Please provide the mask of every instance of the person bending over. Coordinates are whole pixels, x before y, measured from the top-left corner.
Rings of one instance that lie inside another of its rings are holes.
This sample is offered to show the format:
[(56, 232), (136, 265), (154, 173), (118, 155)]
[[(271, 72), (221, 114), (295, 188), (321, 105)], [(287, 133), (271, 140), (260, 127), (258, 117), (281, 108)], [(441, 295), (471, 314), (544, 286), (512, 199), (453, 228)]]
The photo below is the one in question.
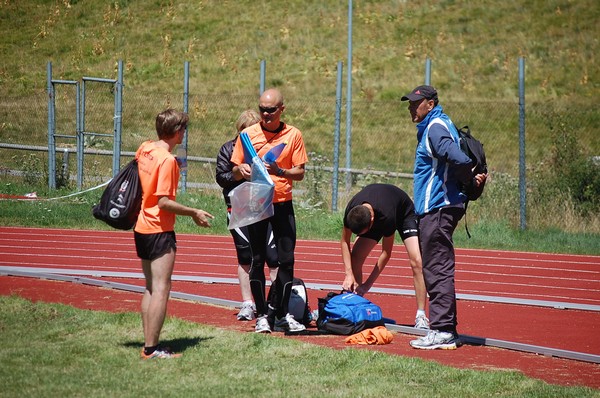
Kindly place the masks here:
[[(417, 219), (414, 210), (413, 202), (405, 192), (396, 186), (387, 184), (372, 184), (365, 187), (352, 198), (347, 205), (344, 216), (344, 223), (341, 239), (341, 248), (345, 274), (345, 278), (342, 286), (344, 290), (354, 292), (362, 296), (368, 292), (387, 264), (392, 254), (396, 230), (400, 235), (407, 252), (412, 272), (417, 306), (415, 321), (415, 328), (429, 329), (429, 323), (425, 311), (427, 296), (423, 277), (421, 256), (419, 248)], [(381, 253), (367, 280), (363, 282), (363, 265), (367, 257), (383, 237)], [(351, 239), (353, 234), (358, 236), (351, 247)]]

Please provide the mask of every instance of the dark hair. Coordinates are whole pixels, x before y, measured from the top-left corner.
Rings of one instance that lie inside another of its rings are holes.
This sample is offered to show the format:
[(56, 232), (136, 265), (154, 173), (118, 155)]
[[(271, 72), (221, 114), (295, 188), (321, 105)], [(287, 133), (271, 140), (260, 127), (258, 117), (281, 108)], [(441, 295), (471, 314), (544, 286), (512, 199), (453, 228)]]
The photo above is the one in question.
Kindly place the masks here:
[(369, 209), (364, 205), (359, 205), (352, 208), (348, 213), (346, 217), (346, 223), (352, 232), (357, 235), (364, 231), (367, 227), (368, 228), (371, 222), (371, 213)]
[(157, 134), (160, 139), (167, 139), (173, 137), (175, 133), (182, 129), (186, 129), (189, 119), (189, 117), (187, 113), (177, 111), (173, 109), (167, 109), (157, 115), (155, 125)]

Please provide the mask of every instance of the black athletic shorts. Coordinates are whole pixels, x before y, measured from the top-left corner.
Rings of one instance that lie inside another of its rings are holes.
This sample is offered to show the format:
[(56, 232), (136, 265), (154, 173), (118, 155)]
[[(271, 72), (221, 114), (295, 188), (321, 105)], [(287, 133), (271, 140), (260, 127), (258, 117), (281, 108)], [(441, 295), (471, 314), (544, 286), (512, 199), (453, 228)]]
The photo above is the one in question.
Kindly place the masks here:
[(409, 237), (415, 236), (419, 236), (418, 218), (414, 212), (412, 214), (404, 218), (401, 228), (398, 231), (403, 241)]
[(175, 231), (171, 231), (153, 234), (142, 234), (134, 231), (134, 238), (138, 257), (144, 260), (154, 260), (169, 252), (171, 249), (177, 251)]

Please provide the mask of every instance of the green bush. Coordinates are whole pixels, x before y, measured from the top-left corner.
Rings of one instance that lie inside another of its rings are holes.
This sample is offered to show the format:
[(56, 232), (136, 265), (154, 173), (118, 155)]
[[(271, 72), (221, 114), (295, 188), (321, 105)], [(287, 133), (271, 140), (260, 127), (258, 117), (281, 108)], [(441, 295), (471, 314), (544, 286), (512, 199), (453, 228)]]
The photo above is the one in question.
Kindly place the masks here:
[(549, 130), (552, 135), (552, 150), (547, 160), (540, 163), (535, 171), (534, 188), (534, 202), (544, 206), (558, 197), (565, 197), (571, 200), (577, 213), (584, 217), (598, 213), (600, 209), (600, 164), (594, 161), (592, 155), (586, 152), (578, 139), (576, 128), (576, 124), (569, 120), (568, 116), (558, 115), (550, 115), (547, 119), (550, 124)]

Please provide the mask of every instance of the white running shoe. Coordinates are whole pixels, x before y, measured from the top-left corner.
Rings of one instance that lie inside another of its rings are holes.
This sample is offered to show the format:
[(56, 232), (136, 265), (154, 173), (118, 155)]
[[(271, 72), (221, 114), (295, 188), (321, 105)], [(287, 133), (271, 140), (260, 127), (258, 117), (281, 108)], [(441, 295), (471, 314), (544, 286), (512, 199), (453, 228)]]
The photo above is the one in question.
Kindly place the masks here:
[(436, 330), (430, 330), (427, 335), (419, 338), (415, 340), (410, 341), (410, 345), (414, 348), (419, 349), (433, 350), (434, 349), (455, 350), (461, 343), (457, 335), (449, 332), (443, 332)]
[(268, 321), (267, 316), (262, 316), (257, 318), (256, 322), (255, 331), (257, 333), (271, 333), (271, 328)]
[(427, 317), (424, 315), (419, 315), (415, 320), (415, 325), (414, 327), (418, 329), (430, 329), (429, 325), (429, 321)]
[(244, 321), (250, 321), (254, 319), (255, 317), (255, 305), (252, 303), (243, 303), (239, 312), (237, 315), (237, 320)]
[(297, 333), (305, 331), (306, 329), (305, 325), (295, 320), (294, 316), (288, 312), (285, 317), (280, 319), (276, 320), (274, 327), (274, 331), (281, 332)]
[(145, 348), (142, 348), (141, 353), (141, 357), (143, 360), (147, 360), (159, 358), (163, 359), (178, 358), (182, 356), (183, 355), (179, 353), (177, 354), (171, 352), (170, 349), (166, 348), (158, 348), (152, 353), (148, 355), (145, 354), (144, 349)]

